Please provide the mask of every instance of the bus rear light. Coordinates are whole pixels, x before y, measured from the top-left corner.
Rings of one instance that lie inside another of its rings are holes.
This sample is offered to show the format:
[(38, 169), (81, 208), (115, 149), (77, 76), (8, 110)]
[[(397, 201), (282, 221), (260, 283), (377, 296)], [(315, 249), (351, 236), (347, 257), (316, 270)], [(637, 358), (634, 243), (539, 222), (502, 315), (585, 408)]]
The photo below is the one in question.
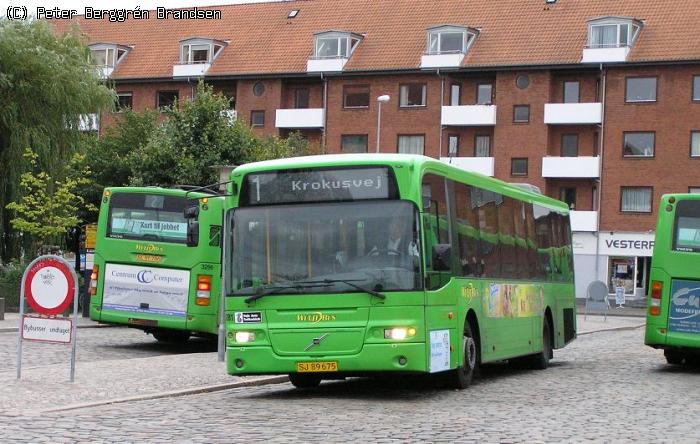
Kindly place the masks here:
[(210, 306), (211, 288), (211, 275), (198, 275), (197, 286), (197, 290), (196, 295), (195, 304), (199, 306)]
[(97, 292), (97, 284), (99, 273), (99, 266), (95, 264), (93, 267), (93, 269), (90, 280), (89, 289), (89, 293), (91, 296), (95, 296)]
[(663, 287), (663, 283), (660, 281), (652, 281), (651, 292), (651, 297), (649, 311), (650, 315), (658, 316), (660, 313), (660, 309)]

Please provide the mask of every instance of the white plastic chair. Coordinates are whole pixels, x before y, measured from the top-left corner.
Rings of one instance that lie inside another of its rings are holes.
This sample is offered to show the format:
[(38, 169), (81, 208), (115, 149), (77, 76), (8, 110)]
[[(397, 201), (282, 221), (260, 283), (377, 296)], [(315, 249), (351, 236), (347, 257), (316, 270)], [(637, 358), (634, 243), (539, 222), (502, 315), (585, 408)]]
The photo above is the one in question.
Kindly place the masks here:
[(604, 321), (607, 321), (607, 313), (610, 308), (610, 304), (608, 298), (608, 288), (604, 281), (597, 280), (592, 282), (588, 285), (584, 317), (584, 321), (587, 317), (588, 309), (597, 307), (604, 309)]

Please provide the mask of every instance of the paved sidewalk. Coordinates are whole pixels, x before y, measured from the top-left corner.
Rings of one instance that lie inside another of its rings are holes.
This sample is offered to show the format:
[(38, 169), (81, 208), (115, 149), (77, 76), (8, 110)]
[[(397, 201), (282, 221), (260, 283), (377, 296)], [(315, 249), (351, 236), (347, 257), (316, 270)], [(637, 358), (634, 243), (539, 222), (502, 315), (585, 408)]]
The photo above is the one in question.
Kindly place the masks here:
[[(19, 313), (5, 313), (4, 317), (5, 319), (0, 321), (0, 333), (7, 332), (18, 331)], [(77, 324), (78, 328), (87, 328), (106, 327), (110, 325), (100, 324), (87, 318), (82, 317), (79, 313), (77, 320)]]
[(577, 335), (585, 335), (601, 331), (620, 330), (639, 328), (645, 325), (645, 318), (622, 316), (608, 316), (606, 321), (605, 316), (589, 315), (584, 320), (584, 315), (579, 313), (577, 316)]

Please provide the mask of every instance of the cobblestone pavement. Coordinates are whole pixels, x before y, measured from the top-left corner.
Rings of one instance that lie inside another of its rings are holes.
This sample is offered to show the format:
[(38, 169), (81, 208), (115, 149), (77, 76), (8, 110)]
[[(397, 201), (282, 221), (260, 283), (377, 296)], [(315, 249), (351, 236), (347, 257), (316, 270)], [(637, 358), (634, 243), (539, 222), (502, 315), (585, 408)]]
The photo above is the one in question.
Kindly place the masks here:
[(303, 391), (286, 384), (244, 388), (172, 398), (125, 403), (35, 416), (16, 417), (0, 416), (1, 441), (62, 442), (185, 442), (320, 441), (331, 442), (362, 441), (565, 442), (575, 441), (616, 442), (696, 442), (700, 441), (698, 388), (700, 384), (700, 369), (667, 366), (661, 352), (643, 346), (643, 329), (594, 333), (583, 336), (565, 349), (556, 352), (551, 367), (547, 371), (516, 370), (504, 365), (489, 365), (474, 386), (464, 391), (438, 389), (423, 379), (387, 378), (382, 380), (356, 379), (323, 383), (319, 389)]
[[(192, 338), (186, 345), (177, 345), (158, 343), (153, 337), (139, 330), (120, 327), (78, 329), (77, 334), (78, 345), (76, 354), (78, 362), (89, 362), (103, 360), (129, 359), (172, 354), (207, 352), (216, 351), (216, 341), (202, 338)], [(70, 346), (40, 343), (25, 341), (23, 345), (23, 368), (31, 368), (36, 366), (66, 363), (70, 360)], [(17, 332), (0, 333), (0, 375), (5, 372), (15, 372), (15, 368), (17, 345)]]

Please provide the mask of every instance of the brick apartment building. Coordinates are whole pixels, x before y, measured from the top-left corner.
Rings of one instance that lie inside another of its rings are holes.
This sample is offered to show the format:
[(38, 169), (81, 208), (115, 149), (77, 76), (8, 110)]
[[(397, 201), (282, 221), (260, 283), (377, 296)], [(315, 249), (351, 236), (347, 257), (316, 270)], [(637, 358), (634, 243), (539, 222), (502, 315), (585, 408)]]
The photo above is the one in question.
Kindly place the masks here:
[[(222, 12), (219, 20), (158, 20), (152, 10), (149, 18), (123, 21), (77, 19), (106, 78), (118, 91), (120, 104), (140, 111), (191, 97), (200, 78), (231, 98), (232, 114), (248, 121), (259, 135), (283, 135), (298, 130), (327, 153), (374, 152), (377, 148), (378, 112), (381, 105), (380, 152), (424, 153), (455, 165), (512, 182), (526, 182), (571, 205), (576, 259), (577, 295), (583, 298), (587, 284), (596, 278), (625, 287), (628, 297), (642, 297), (646, 291), (657, 208), (662, 193), (700, 191), (700, 4), (695, 0), (301, 0), (213, 7)], [(109, 125), (113, 116), (101, 115), (102, 126)], [(68, 23), (56, 22), (60, 32)]]

